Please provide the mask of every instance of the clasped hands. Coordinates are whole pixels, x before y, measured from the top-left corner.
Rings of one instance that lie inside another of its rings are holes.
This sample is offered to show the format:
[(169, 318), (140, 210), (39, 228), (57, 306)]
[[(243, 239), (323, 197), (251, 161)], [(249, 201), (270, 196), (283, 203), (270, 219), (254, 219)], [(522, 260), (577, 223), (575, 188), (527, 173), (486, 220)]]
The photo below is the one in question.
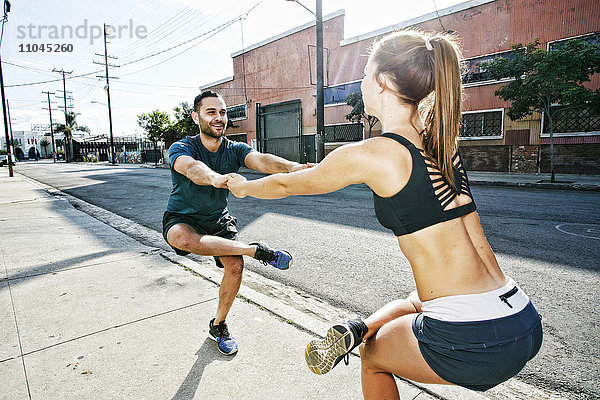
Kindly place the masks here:
[(241, 195), (242, 184), (246, 182), (246, 178), (236, 173), (228, 173), (226, 174), (216, 174), (212, 177), (211, 181), (211, 185), (216, 188), (228, 189), (237, 197), (246, 197)]
[[(247, 179), (241, 175), (234, 173), (227, 173), (229, 174), (220, 175), (219, 179), (213, 182), (213, 186), (220, 188), (225, 188), (229, 189), (234, 196), (238, 198), (243, 198), (247, 195), (244, 190), (245, 184), (247, 183)], [(317, 164), (311, 163), (307, 163), (303, 164), (298, 164), (291, 168), (289, 172), (294, 172), (299, 171), (305, 169), (314, 167)], [(218, 186), (214, 184), (218, 184)]]

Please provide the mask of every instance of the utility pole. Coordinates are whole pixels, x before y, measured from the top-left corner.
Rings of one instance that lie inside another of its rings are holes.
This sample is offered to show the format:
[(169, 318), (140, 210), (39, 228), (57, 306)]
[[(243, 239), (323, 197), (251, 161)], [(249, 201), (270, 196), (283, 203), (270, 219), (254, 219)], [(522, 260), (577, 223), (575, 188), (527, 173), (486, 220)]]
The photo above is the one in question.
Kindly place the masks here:
[(52, 111), (50, 96), (50, 94), (54, 94), (54, 92), (45, 91), (47, 92), (45, 92), (43, 91), (41, 92), (47, 94), (48, 100), (48, 106), (50, 122), (51, 137), (52, 145), (53, 158), (53, 162), (56, 163), (56, 153), (54, 136), (53, 129), (53, 123), (51, 111)]
[[(12, 164), (14, 160), (13, 151), (13, 147), (9, 137), (9, 122), (7, 119), (6, 98), (5, 97), (3, 77), (1, 57), (0, 55), (0, 88), (3, 110), (4, 126), (8, 159), (9, 178), (14, 176)], [(4, 13), (1, 21), (2, 23), (2, 31), (4, 27), (4, 23), (8, 20), (8, 13), (10, 12), (11, 6), (9, 2), (5, 0), (3, 9)]]
[(322, 0), (316, 0), (316, 27), (317, 67), (317, 110), (316, 114), (317, 120), (317, 153), (318, 161), (322, 160), (324, 157), (324, 79), (323, 43), (323, 32), (322, 9)]
[(72, 160), (73, 145), (72, 144), (72, 132), (69, 132), (67, 127), (68, 123), (67, 98), (66, 83), (65, 74), (70, 74), (74, 71), (67, 72), (63, 70), (58, 70), (55, 68), (52, 72), (62, 73), (63, 83), (63, 94), (64, 104), (65, 126), (65, 139), (66, 143), (65, 146), (66, 158), (65, 156), (66, 162), (71, 162)]
[(0, 86), (2, 101), (3, 108), (4, 126), (8, 159), (9, 177), (14, 177), (13, 167), (12, 165), (14, 160), (13, 151), (13, 146), (9, 136), (9, 121), (7, 117), (6, 99), (5, 96), (3, 78), (2, 66), (1, 57), (0, 58)]
[[(105, 89), (107, 93), (108, 107), (109, 122), (110, 144), (111, 160), (113, 165), (116, 163), (113, 133), (112, 122), (111, 104), (110, 95), (109, 76), (108, 71), (109, 65), (112, 67), (119, 67), (118, 65), (110, 64), (108, 62), (108, 58), (116, 59), (117, 57), (108, 56), (107, 51), (107, 27), (104, 22), (104, 55), (96, 53), (96, 55), (104, 57), (104, 63), (94, 61), (95, 64), (105, 65), (105, 76), (106, 82)], [(117, 77), (111, 77), (114, 79), (118, 79)], [(102, 77), (101, 75), (96, 77)]]
[(10, 115), (9, 99), (6, 99), (7, 114), (8, 114), (9, 123), (10, 137), (11, 143), (14, 143), (13, 133), (12, 126), (12, 119)]
[(316, 0), (316, 10), (314, 12), (297, 0), (287, 0), (298, 4), (314, 15), (316, 20), (315, 24), (316, 28), (316, 55), (317, 93), (316, 99), (317, 101), (316, 110), (317, 130), (316, 128), (317, 148), (317, 162), (324, 158), (324, 82), (323, 37), (322, 2), (322, 0)]

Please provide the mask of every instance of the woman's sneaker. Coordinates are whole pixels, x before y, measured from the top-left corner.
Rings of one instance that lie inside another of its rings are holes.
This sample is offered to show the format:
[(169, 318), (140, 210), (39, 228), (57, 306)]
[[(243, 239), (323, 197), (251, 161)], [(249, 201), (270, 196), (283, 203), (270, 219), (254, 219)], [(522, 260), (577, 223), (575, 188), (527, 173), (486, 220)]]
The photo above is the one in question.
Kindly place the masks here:
[(346, 357), (345, 361), (348, 365), (347, 356), (355, 347), (359, 345), (367, 331), (367, 327), (362, 320), (358, 319), (335, 325), (329, 329), (325, 338), (321, 340), (314, 340), (309, 343), (305, 350), (305, 358), (308, 366), (311, 371), (317, 374), (324, 374), (328, 372)]
[(209, 337), (217, 342), (219, 351), (223, 354), (228, 355), (232, 355), (238, 351), (238, 345), (236, 341), (230, 334), (227, 325), (224, 320), (217, 325), (214, 325), (215, 318), (209, 322)]
[(271, 249), (263, 243), (251, 243), (249, 244), (257, 246), (256, 252), (254, 258), (260, 261), (265, 265), (270, 265), (282, 270), (287, 269), (292, 266), (292, 256), (288, 252), (283, 250), (279, 251)]

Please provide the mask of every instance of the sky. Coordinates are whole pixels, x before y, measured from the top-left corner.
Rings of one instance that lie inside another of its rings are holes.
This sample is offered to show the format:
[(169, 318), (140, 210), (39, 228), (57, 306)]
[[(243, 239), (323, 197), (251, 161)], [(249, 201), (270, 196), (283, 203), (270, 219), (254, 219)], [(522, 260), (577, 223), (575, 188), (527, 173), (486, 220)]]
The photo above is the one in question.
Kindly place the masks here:
[[(226, 0), (212, 1), (200, 0), (10, 0), (12, 6), (3, 30), (0, 48), (6, 97), (9, 101), (12, 130), (30, 130), (31, 124), (49, 124), (48, 96), (42, 92), (55, 92), (51, 96), (53, 122), (64, 123), (63, 104), (63, 88), (62, 75), (52, 70), (71, 72), (66, 81), (66, 91), (73, 100), (68, 103), (78, 115), (77, 122), (90, 128), (92, 136), (109, 134), (105, 72), (104, 61), (103, 23), (111, 25), (115, 29), (107, 45), (110, 64), (119, 65), (109, 69), (110, 87), (113, 132), (114, 136), (131, 136), (144, 134), (137, 122), (137, 115), (157, 109), (173, 114), (173, 108), (183, 101), (192, 102), (201, 86), (233, 75), (232, 53), (314, 20), (313, 14), (294, 2), (283, 0)], [(344, 38), (350, 38), (458, 4), (460, 0), (323, 0), (323, 16), (345, 9)], [(298, 0), (314, 12), (315, 0)]]

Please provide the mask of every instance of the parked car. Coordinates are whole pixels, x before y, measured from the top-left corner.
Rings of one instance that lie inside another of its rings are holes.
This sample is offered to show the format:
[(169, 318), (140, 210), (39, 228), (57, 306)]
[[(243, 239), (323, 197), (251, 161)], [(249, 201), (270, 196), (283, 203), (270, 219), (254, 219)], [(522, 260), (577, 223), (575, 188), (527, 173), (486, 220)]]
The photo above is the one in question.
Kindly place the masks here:
[[(0, 155), (0, 166), (8, 165), (8, 155)], [(14, 160), (12, 164), (13, 166), (15, 165)]]

